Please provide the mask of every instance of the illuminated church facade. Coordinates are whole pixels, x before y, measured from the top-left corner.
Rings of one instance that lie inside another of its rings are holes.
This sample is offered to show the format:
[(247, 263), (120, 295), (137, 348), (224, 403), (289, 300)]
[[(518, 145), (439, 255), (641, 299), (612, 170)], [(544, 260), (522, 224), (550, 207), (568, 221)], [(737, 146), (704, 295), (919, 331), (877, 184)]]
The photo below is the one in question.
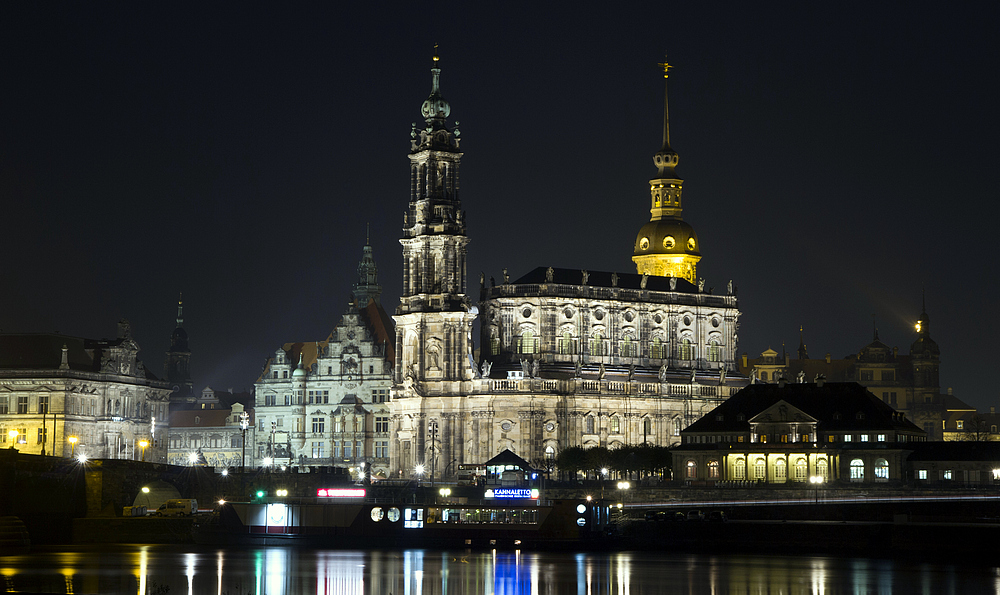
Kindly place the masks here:
[[(393, 377), (391, 468), (408, 477), (418, 465), (438, 477), (452, 477), (460, 464), (481, 463), (507, 448), (540, 468), (551, 468), (559, 451), (569, 447), (632, 445), (646, 443), (667, 446), (679, 443), (682, 430), (747, 384), (747, 378), (739, 373), (736, 358), (740, 314), (733, 282), (716, 295), (695, 272), (702, 250), (692, 226), (681, 219), (681, 180), (674, 170), (679, 158), (669, 144), (668, 113), (665, 100), (663, 146), (654, 158), (658, 176), (650, 181), (652, 217), (637, 234), (632, 255), (638, 272), (626, 273), (538, 267), (512, 282), (504, 270), (502, 283), (488, 285), (480, 276), (477, 304), (468, 293), (466, 256), (469, 243), (459, 194), (460, 132), (446, 123), (451, 107), (440, 94), (440, 72), (435, 55), (431, 94), (422, 106), (425, 128), (411, 131), (411, 185), (403, 232), (403, 293), (394, 318), (397, 361)], [(472, 334), (476, 318), (480, 320), (481, 348), (479, 362), (474, 361)]]

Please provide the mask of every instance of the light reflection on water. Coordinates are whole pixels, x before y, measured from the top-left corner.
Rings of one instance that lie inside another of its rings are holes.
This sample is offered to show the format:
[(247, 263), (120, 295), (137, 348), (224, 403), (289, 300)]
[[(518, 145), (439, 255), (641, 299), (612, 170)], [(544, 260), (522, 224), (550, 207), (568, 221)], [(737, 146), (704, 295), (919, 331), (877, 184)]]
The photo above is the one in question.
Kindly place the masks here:
[(501, 551), (348, 551), (265, 547), (230, 549), (186, 549), (164, 546), (124, 546), (109, 550), (83, 548), (0, 558), (3, 590), (58, 593), (125, 593), (143, 595), (205, 594), (220, 595), (278, 595), (308, 593), (331, 595), (437, 595), (460, 594), (507, 595), (544, 595), (570, 593), (581, 595), (622, 595), (658, 593), (725, 595), (731, 594), (846, 595), (903, 593), (928, 594), (1000, 593), (1000, 570), (995, 566), (921, 563), (892, 560), (813, 556), (703, 555), (648, 552), (580, 553)]

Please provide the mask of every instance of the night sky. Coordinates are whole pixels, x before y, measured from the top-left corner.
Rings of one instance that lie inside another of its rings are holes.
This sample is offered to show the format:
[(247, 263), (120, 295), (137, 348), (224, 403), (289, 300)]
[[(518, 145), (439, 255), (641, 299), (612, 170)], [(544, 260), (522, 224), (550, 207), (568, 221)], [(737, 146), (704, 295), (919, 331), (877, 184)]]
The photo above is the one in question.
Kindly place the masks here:
[(3, 278), (0, 319), (2, 332), (57, 332), (93, 338), (113, 336), (118, 318), (130, 319), (146, 365), (159, 375), (174, 323), (178, 292), (183, 292), (195, 387), (250, 389), (266, 358), (283, 342), (324, 340), (346, 309), (368, 223), (388, 313), (397, 306), (401, 282), (401, 225), (408, 194), (409, 129), (429, 91), (432, 44), (440, 44), (442, 91), (462, 132), (461, 196), (468, 220), (470, 293), (477, 299), (479, 271), (499, 279), (504, 266), (514, 279), (537, 266), (635, 272), (631, 257), (636, 232), (649, 218), (649, 181), (656, 173), (651, 157), (660, 148), (663, 84), (656, 62), (670, 60), (671, 139), (685, 183), (684, 218), (695, 227), (703, 247), (699, 273), (718, 294), (734, 279), (742, 313), (739, 350), (755, 358), (766, 347), (796, 349), (802, 324), (810, 356), (842, 358), (869, 343), (876, 324), (882, 341), (908, 353), (925, 290), (932, 336), (942, 348), (941, 385), (980, 409), (998, 404), (998, 391), (987, 373), (996, 363), (998, 264), (995, 256), (1000, 74), (998, 9), (947, 8), (942, 3), (696, 3), (547, 8), (548, 3), (317, 3), (58, 3), (14, 1), (0, 4), (3, 86), (0, 134)]

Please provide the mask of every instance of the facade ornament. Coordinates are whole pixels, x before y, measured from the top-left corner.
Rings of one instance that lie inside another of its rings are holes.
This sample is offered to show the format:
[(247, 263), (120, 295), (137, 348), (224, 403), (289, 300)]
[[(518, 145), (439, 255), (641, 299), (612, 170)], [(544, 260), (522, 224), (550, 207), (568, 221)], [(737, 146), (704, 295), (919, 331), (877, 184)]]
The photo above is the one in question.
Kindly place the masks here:
[(531, 362), (526, 359), (521, 359), (520, 362), (523, 376), (530, 379), (530, 366)]
[(758, 372), (757, 368), (753, 368), (751, 372), (749, 377), (750, 381), (750, 384), (757, 384), (758, 382)]
[(695, 384), (697, 382), (696, 377), (696, 370), (692, 368), (691, 373), (690, 383)]
[(806, 375), (804, 371), (800, 371), (797, 375), (797, 382), (800, 383), (805, 383)]
[(733, 280), (729, 280), (727, 284), (727, 291), (728, 295), (734, 295), (734, 285)]
[(589, 277), (589, 273), (586, 269), (581, 271), (582, 275), (582, 285), (587, 285), (588, 283)]
[(632, 382), (634, 378), (635, 372), (635, 365), (630, 363), (628, 375), (629, 382)]
[(540, 366), (540, 361), (536, 359), (532, 363), (532, 378), (540, 378), (539, 370)]
[(640, 281), (640, 288), (642, 289), (646, 289), (647, 284), (649, 276), (649, 274), (644, 272)]
[(481, 367), (481, 378), (489, 378), (490, 376), (492, 366), (492, 362), (484, 361)]
[(603, 362), (599, 366), (599, 379), (602, 380), (605, 378), (606, 372), (605, 367)]
[(503, 268), (502, 271), (503, 281), (504, 285), (508, 285), (509, 283), (509, 276), (507, 268)]
[(726, 368), (721, 366), (720, 370), (719, 385), (722, 386), (726, 385)]
[(612, 287), (617, 287), (618, 283), (618, 276), (617, 272), (613, 272), (611, 277)]
[(553, 281), (554, 275), (554, 271), (553, 267), (548, 267), (546, 271), (546, 273), (545, 277), (546, 283), (552, 283)]
[(574, 375), (577, 379), (578, 378), (582, 377), (582, 364), (581, 362), (578, 358), (575, 363), (574, 370)]
[(484, 272), (481, 272), (480, 275), (480, 286), (481, 288), (485, 287), (485, 276)]
[(667, 372), (668, 368), (666, 363), (663, 363), (659, 369), (658, 377), (660, 382), (662, 383), (666, 382)]
[(698, 281), (698, 289), (699, 293), (703, 293), (705, 289), (705, 282), (704, 278), (699, 278)]
[(669, 286), (671, 291), (675, 291), (676, 290), (677, 280), (674, 276), (669, 279)]

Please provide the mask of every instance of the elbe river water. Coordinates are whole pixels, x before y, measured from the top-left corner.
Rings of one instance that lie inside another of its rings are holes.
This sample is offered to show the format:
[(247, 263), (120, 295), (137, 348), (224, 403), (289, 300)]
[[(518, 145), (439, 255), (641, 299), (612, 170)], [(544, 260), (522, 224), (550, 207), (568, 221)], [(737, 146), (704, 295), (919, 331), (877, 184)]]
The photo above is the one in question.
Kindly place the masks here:
[(375, 551), (305, 549), (290, 547), (198, 548), (190, 546), (120, 546), (56, 548), (0, 558), (3, 590), (10, 592), (70, 593), (252, 595), (317, 594), (439, 595), (462, 594), (529, 595), (758, 594), (922, 594), (1000, 594), (1000, 565), (805, 555), (795, 556), (748, 554), (717, 555), (649, 552), (583, 553), (561, 552), (397, 550)]

